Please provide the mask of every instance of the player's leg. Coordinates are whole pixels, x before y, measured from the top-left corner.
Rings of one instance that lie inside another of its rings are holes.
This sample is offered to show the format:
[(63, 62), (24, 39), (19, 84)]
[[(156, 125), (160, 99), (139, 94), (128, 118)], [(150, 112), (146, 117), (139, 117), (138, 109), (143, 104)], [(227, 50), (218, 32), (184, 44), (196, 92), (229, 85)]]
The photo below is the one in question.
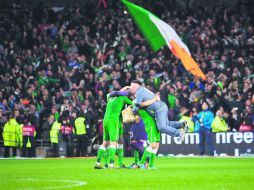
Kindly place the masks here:
[(145, 164), (145, 163), (152, 153), (152, 149), (151, 145), (149, 146), (145, 149), (145, 150), (139, 163), (140, 168), (142, 169), (146, 169)]
[(151, 144), (150, 145), (152, 149), (152, 152), (150, 156), (149, 169), (157, 169), (154, 167), (154, 163), (159, 147), (159, 143), (161, 139), (161, 135), (156, 126), (156, 123), (155, 122), (151, 122), (151, 126), (149, 134), (148, 139)]
[[(138, 165), (140, 160), (141, 160), (139, 157), (140, 154), (139, 153), (137, 150), (134, 150), (134, 164), (137, 165)], [(141, 158), (142, 158), (142, 157), (141, 156)]]
[(185, 135), (188, 130), (188, 129), (187, 125), (180, 129), (175, 129), (177, 128), (172, 127), (170, 121), (168, 119), (168, 114), (167, 116), (168, 109), (165, 105), (164, 108), (157, 113), (156, 114), (156, 124), (158, 128), (159, 131), (168, 135), (172, 136), (179, 137), (182, 143), (184, 141)]
[(109, 142), (110, 141), (104, 141), (101, 145), (98, 151), (97, 158), (97, 162), (100, 162), (105, 153), (106, 147), (108, 146)]
[[(139, 167), (142, 169), (146, 169), (145, 163), (149, 160), (150, 163), (149, 157), (150, 159), (150, 157), (153, 152), (153, 150), (151, 144), (145, 149), (144, 150), (144, 151), (139, 163)], [(150, 138), (148, 137), (151, 137), (151, 122), (147, 123), (149, 122), (144, 122), (146, 123), (145, 128), (145, 130), (147, 134), (149, 142), (150, 142)], [(156, 126), (155, 123), (154, 119), (152, 120), (155, 126)]]
[(130, 168), (139, 168), (139, 164), (138, 166), (140, 159), (141, 161), (144, 151), (144, 149), (143, 142), (134, 140), (132, 141), (131, 141), (130, 145), (131, 147), (134, 151), (134, 163), (133, 163), (129, 166), (127, 167)]
[(150, 144), (146, 149), (144, 153), (140, 162), (140, 166), (141, 168), (145, 168), (144, 164), (150, 155), (149, 168), (153, 169), (154, 167), (154, 161), (156, 157), (157, 152), (159, 147), (160, 137), (160, 133), (157, 128), (155, 120), (148, 114), (146, 112), (142, 111), (139, 112), (139, 113), (143, 120), (145, 124), (145, 130), (147, 134), (148, 138), (148, 140), (150, 143)]
[(116, 154), (117, 146), (119, 138), (119, 120), (117, 119), (111, 119), (110, 123), (109, 134), (110, 141), (109, 154), (109, 168), (113, 168), (114, 166), (114, 159)]
[(131, 147), (136, 151), (138, 152), (138, 156), (139, 160), (141, 160), (144, 152), (144, 149), (143, 142), (136, 141), (132, 141), (131, 143)]
[(109, 154), (109, 166), (108, 164), (109, 168), (114, 168), (114, 161), (116, 153), (117, 145), (117, 141), (110, 141)]
[(178, 129), (183, 128), (185, 127), (186, 123), (185, 121), (169, 121), (169, 125), (173, 127), (174, 128)]
[(152, 142), (154, 143), (150, 143), (152, 144), (150, 145), (152, 149), (150, 156), (149, 169), (154, 169), (155, 167), (154, 168), (154, 163), (159, 147), (159, 142)]
[(167, 134), (171, 136), (174, 136), (179, 137), (180, 135), (180, 130), (175, 128), (171, 126), (169, 121), (168, 118), (168, 109), (165, 105), (157, 114), (156, 112), (156, 119), (155, 117), (157, 128), (158, 126), (158, 130), (163, 133)]
[(139, 168), (139, 165), (140, 161), (142, 158), (144, 151), (144, 149), (143, 142), (139, 142), (135, 141), (136, 142), (131, 142), (131, 146), (134, 151), (134, 163), (133, 163), (129, 166), (127, 167), (132, 169), (136, 168)]
[[(125, 167), (123, 163), (123, 154), (124, 156), (123, 147), (123, 141), (122, 139), (119, 143), (118, 141), (117, 150), (118, 158), (118, 162), (119, 168), (121, 168)], [(123, 138), (122, 136), (120, 139)]]
[(98, 150), (97, 157), (96, 166), (95, 164), (95, 169), (102, 169), (105, 167), (101, 166), (101, 160), (105, 153), (106, 148), (109, 144), (109, 137), (108, 124), (107, 120), (104, 120), (103, 123), (103, 142)]
[[(159, 131), (168, 135), (172, 136), (179, 137), (182, 143), (184, 141), (186, 132), (188, 131), (188, 127), (185, 122), (177, 122), (169, 121), (168, 118), (168, 109), (165, 105), (157, 114), (156, 112), (156, 124)], [(179, 128), (180, 125), (181, 127), (182, 128), (178, 129), (175, 128)]]
[[(149, 140), (150, 132), (151, 124), (152, 122), (155, 123), (154, 119), (143, 109), (140, 109), (138, 112), (138, 113), (142, 119), (144, 123), (145, 127), (145, 131), (148, 137)], [(139, 165), (140, 167), (145, 169), (145, 163), (148, 159), (151, 153), (152, 153), (151, 150), (152, 150), (150, 146), (148, 146), (144, 151), (141, 159), (140, 160)]]
[(104, 141), (101, 145), (99, 149), (98, 148), (97, 159), (96, 164), (94, 168), (97, 169), (104, 169), (104, 168), (101, 164), (101, 160), (103, 157), (105, 153), (106, 149), (106, 148), (109, 144), (109, 141)]
[(104, 155), (104, 164), (106, 168), (108, 168), (109, 160), (109, 143), (108, 146), (106, 148)]
[(123, 154), (124, 156), (123, 147), (123, 127), (121, 122), (119, 122), (119, 138), (117, 147), (118, 161), (119, 168), (123, 168), (125, 167), (123, 163)]

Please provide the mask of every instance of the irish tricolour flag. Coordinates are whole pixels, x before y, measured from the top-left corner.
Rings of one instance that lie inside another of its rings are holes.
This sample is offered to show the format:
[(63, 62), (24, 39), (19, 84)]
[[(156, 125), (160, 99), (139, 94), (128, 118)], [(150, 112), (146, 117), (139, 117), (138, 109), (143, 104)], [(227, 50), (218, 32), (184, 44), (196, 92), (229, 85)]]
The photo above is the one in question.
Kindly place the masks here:
[(174, 29), (170, 25), (166, 23), (150, 12), (136, 5), (131, 3), (126, 0), (122, 0), (122, 1), (128, 9), (134, 20), (142, 32), (154, 51), (159, 50), (162, 46), (167, 45), (175, 56), (181, 60), (183, 64), (187, 71), (191, 72), (195, 76), (200, 77), (204, 80), (206, 80), (206, 77), (197, 64), (193, 59), (188, 48), (182, 41)]

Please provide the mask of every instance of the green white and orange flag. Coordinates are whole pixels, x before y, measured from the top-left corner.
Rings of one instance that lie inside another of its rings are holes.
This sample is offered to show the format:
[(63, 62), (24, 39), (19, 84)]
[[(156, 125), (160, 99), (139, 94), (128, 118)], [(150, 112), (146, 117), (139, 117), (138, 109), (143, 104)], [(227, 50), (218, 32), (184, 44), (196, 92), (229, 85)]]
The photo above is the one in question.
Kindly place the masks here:
[(206, 80), (206, 77), (192, 57), (188, 48), (182, 41), (174, 29), (170, 25), (166, 23), (150, 12), (136, 5), (131, 3), (126, 0), (122, 0), (122, 1), (128, 9), (134, 20), (142, 32), (154, 51), (159, 50), (162, 46), (167, 45), (173, 54), (182, 61), (183, 64), (187, 71), (191, 72), (195, 76), (200, 77), (204, 80)]

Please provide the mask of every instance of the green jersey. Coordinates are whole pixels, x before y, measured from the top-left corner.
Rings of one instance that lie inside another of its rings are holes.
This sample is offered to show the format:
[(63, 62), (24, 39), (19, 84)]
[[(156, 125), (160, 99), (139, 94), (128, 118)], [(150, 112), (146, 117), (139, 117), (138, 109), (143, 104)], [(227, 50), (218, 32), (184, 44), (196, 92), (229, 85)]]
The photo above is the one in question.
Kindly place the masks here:
[(103, 122), (103, 139), (106, 141), (110, 140), (111, 141), (118, 141), (119, 139), (123, 134), (123, 128), (120, 119), (121, 112), (125, 104), (132, 104), (132, 101), (125, 96), (121, 96), (117, 97), (110, 97), (108, 100), (107, 104), (106, 111)]
[(109, 98), (107, 103), (106, 110), (104, 118), (119, 118), (124, 105), (127, 104), (131, 105), (132, 103), (132, 101), (125, 96), (120, 96), (118, 97), (111, 97)]
[(158, 142), (160, 142), (160, 133), (157, 128), (156, 124), (155, 119), (151, 116), (149, 114), (146, 110), (142, 109), (139, 109), (138, 112), (139, 116), (140, 116), (144, 123), (145, 129), (146, 132), (148, 137), (148, 141), (151, 143)]

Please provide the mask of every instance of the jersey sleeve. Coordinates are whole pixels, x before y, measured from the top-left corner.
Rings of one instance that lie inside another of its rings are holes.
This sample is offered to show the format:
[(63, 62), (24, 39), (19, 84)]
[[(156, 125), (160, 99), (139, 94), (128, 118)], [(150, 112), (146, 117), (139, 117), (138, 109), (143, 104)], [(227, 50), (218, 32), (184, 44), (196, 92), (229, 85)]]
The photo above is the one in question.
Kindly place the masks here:
[(128, 97), (124, 97), (125, 103), (129, 105), (132, 105), (132, 102)]
[(140, 108), (140, 104), (141, 104), (143, 100), (143, 96), (139, 93), (136, 94), (136, 98), (133, 102), (133, 111), (136, 115), (137, 113)]
[(114, 91), (109, 94), (110, 97), (121, 96), (128, 96), (129, 92), (127, 91)]

